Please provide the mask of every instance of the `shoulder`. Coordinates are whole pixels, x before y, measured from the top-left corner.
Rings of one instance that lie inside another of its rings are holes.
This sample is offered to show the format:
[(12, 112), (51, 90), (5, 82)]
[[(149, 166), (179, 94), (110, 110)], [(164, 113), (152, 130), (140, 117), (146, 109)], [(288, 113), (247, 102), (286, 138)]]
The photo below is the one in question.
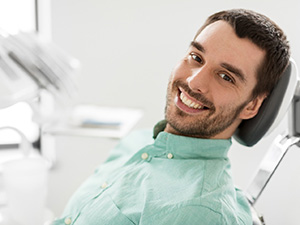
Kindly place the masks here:
[(119, 142), (114, 149), (112, 149), (108, 158), (105, 163), (116, 160), (117, 159), (123, 158), (125, 161), (142, 148), (148, 145), (153, 143), (152, 132), (151, 130), (137, 130), (130, 133), (122, 139)]
[(125, 152), (133, 154), (137, 151), (146, 146), (153, 143), (152, 132), (151, 130), (137, 130), (132, 132), (122, 139), (116, 147), (116, 149), (122, 148), (122, 152)]
[(137, 130), (133, 131), (123, 138), (120, 142), (120, 144), (129, 144), (139, 148), (143, 147), (148, 144), (152, 144), (154, 140), (153, 139), (153, 133), (151, 129), (144, 129), (142, 130)]

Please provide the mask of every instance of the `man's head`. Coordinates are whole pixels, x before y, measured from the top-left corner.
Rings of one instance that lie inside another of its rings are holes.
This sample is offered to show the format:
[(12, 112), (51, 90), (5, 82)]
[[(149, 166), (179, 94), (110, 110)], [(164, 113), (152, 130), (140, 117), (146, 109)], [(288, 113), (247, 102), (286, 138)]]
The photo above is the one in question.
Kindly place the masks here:
[(166, 131), (176, 134), (206, 138), (229, 138), (243, 119), (249, 119), (256, 115), (264, 99), (272, 89), (288, 64), (289, 56), (289, 48), (285, 37), (280, 29), (266, 17), (250, 11), (242, 10), (233, 10), (217, 13), (209, 17), (205, 24), (201, 27), (191, 44), (186, 55), (173, 70), (169, 83), (167, 100), (166, 113), (167, 124)]
[(257, 73), (257, 84), (253, 91), (253, 98), (263, 93), (269, 94), (279, 79), (288, 64), (290, 56), (289, 44), (283, 32), (275, 23), (265, 16), (250, 10), (238, 9), (223, 11), (214, 14), (210, 16), (196, 34), (194, 40), (199, 35), (204, 28), (210, 24), (220, 20), (225, 21), (230, 24), (235, 31), (236, 35), (241, 38), (247, 38), (266, 52), (266, 55)]

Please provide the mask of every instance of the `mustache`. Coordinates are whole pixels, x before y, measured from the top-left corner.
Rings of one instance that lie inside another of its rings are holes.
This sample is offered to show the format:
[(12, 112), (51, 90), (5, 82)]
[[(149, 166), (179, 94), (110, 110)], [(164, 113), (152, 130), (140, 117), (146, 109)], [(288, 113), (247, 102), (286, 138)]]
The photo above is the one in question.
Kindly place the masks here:
[(187, 92), (190, 96), (204, 104), (205, 106), (211, 110), (215, 110), (215, 107), (213, 103), (207, 99), (204, 95), (200, 93), (196, 93), (191, 90), (187, 84), (180, 80), (176, 80), (173, 84), (173, 88), (176, 89), (178, 89), (178, 87), (182, 88), (185, 92)]

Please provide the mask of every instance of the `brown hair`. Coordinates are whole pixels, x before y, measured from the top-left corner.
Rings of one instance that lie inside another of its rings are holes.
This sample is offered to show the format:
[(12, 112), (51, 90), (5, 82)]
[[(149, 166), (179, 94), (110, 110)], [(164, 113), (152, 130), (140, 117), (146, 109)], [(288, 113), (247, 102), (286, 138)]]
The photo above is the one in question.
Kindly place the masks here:
[(198, 36), (205, 27), (217, 21), (222, 20), (227, 22), (234, 28), (236, 35), (240, 38), (248, 38), (255, 44), (262, 49), (266, 51), (266, 55), (257, 72), (257, 84), (252, 93), (253, 98), (254, 98), (262, 94), (269, 94), (272, 90), (288, 65), (290, 56), (289, 44), (283, 31), (272, 21), (268, 17), (250, 10), (240, 9), (232, 9), (234, 10), (222, 11), (214, 14), (209, 17), (204, 24), (198, 31), (194, 39)]

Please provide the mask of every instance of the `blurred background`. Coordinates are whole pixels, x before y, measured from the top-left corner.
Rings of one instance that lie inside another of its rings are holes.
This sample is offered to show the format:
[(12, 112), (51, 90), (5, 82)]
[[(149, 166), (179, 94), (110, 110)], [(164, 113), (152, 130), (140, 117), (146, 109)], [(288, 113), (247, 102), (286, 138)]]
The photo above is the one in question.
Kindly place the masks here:
[[(234, 8), (244, 8), (251, 9), (266, 15), (276, 22), (285, 32), (291, 44), (292, 56), (300, 66), (300, 28), (298, 16), (300, 11), (300, 2), (296, 0), (281, 1), (277, 0), (224, 0), (220, 1), (214, 0), (209, 1), (197, 0), (125, 0), (39, 0), (39, 20), (38, 29), (45, 39), (49, 39), (80, 61), (81, 65), (81, 71), (76, 79), (79, 93), (76, 99), (76, 103), (86, 103), (104, 106), (137, 108), (143, 110), (144, 115), (134, 129), (152, 129), (153, 125), (164, 117), (164, 111), (166, 91), (169, 76), (177, 61), (183, 57), (187, 48), (195, 33), (209, 15), (217, 11)], [(288, 153), (278, 170), (256, 204), (257, 210), (263, 214), (267, 224), (278, 225), (286, 224), (291, 225), (300, 224), (299, 214), (300, 210), (300, 149), (294, 146)], [(247, 187), (262, 158), (277, 134), (282, 133), (287, 127), (287, 118), (285, 118), (274, 132), (251, 148), (244, 147), (234, 142), (230, 154), (235, 182), (242, 189)], [(15, 4), (5, 12), (13, 11), (12, 15), (16, 15), (16, 10), (25, 9)], [(100, 144), (102, 149), (110, 147), (105, 141), (94, 144)], [(61, 145), (68, 148), (68, 144), (61, 141)], [(3, 7), (0, 7), (0, 22), (2, 13)], [(62, 208), (53, 211), (59, 214)], [(85, 156), (88, 160), (89, 155), (87, 150)], [(80, 173), (78, 168), (73, 173)], [(73, 143), (79, 140), (72, 139)], [(68, 159), (73, 159), (71, 154)], [(87, 144), (81, 147), (86, 148)]]

